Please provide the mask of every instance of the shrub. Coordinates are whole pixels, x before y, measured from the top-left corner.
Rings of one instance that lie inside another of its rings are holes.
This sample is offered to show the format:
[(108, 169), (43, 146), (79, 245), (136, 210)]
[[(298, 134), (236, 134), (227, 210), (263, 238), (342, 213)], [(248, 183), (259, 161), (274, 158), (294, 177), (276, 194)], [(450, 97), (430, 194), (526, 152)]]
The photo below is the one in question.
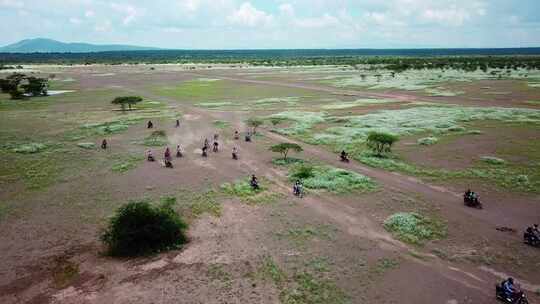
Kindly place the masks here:
[(428, 240), (439, 239), (446, 235), (446, 227), (441, 223), (413, 212), (403, 212), (394, 214), (387, 218), (384, 222), (385, 229), (391, 232), (401, 240), (408, 243), (420, 245)]
[(391, 146), (398, 140), (397, 136), (389, 133), (379, 132), (370, 132), (367, 138), (366, 143), (369, 148), (379, 156), (383, 153), (391, 152)]
[(301, 163), (296, 165), (292, 168), (292, 169), (289, 174), (291, 179), (305, 179), (310, 178), (314, 176), (314, 168), (311, 164)]
[(113, 256), (137, 256), (150, 254), (166, 250), (177, 248), (187, 241), (185, 234), (187, 226), (177, 213), (172, 209), (171, 204), (163, 203), (159, 206), (154, 206), (146, 201), (141, 201), (137, 202), (130, 202), (119, 208), (111, 219), (105, 232), (102, 234), (101, 239), (107, 247), (108, 253)]
[(288, 157), (287, 159), (279, 158), (272, 159), (272, 164), (279, 166), (287, 166), (289, 165), (302, 163), (305, 161), (303, 160), (298, 158)]
[(434, 137), (425, 137), (427, 138), (422, 138), (417, 140), (417, 143), (420, 145), (429, 146), (437, 143), (438, 142), (438, 138)]

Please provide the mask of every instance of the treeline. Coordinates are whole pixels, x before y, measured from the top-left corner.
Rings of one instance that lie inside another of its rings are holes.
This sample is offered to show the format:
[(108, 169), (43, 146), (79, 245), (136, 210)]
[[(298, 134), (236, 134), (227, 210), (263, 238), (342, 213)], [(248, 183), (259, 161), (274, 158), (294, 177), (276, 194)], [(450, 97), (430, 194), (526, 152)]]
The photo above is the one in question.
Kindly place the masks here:
[(216, 64), (268, 66), (285, 66), (332, 65), (357, 67), (361, 65), (383, 65), (387, 68), (396, 72), (412, 69), (458, 69), (467, 71), (495, 69), (540, 69), (540, 48), (525, 48), (523, 49), (443, 49), (389, 50), (232, 50), (228, 51), (194, 50), (125, 51), (109, 52), (85, 53), (0, 53), (0, 66), (9, 67), (20, 64), (62, 64), (66, 65), (81, 64), (107, 64), (111, 65), (126, 64), (186, 64), (190, 63), (201, 64)]

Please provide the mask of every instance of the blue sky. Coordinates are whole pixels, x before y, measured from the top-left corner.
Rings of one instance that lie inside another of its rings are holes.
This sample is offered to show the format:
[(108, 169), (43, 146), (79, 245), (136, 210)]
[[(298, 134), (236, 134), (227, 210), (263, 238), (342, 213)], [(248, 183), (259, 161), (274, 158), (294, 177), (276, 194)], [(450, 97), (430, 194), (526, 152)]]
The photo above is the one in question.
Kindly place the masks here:
[(70, 42), (113, 43), (130, 44), (168, 48), (197, 49), (316, 48), (406, 48), (429, 47), (525, 47), (540, 46), (540, 0), (288, 0), (148, 0), (114, 1), (96, 0), (0, 0), (0, 46), (28, 38), (44, 37)]

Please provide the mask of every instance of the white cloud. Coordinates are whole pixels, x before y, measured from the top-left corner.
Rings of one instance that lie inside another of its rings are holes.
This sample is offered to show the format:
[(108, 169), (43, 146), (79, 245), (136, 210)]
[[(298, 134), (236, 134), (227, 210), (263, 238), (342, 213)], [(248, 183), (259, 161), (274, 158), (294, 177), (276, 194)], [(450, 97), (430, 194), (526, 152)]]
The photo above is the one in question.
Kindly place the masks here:
[(112, 30), (112, 24), (110, 20), (105, 20), (105, 21), (98, 24), (94, 27), (95, 31), (100, 32), (108, 32)]
[(24, 3), (23, 1), (13, 0), (0, 0), (0, 7), (15, 8), (20, 8), (24, 7)]
[(181, 2), (181, 6), (188, 11), (193, 12), (197, 11), (200, 8), (202, 0), (185, 0)]
[(273, 22), (273, 16), (261, 10), (256, 9), (252, 4), (248, 2), (244, 2), (240, 7), (227, 17), (227, 20), (231, 23), (239, 25), (252, 27), (260, 25), (264, 26), (269, 25)]
[(324, 15), (320, 17), (308, 18), (300, 18), (295, 20), (294, 23), (296, 26), (304, 28), (323, 28), (336, 26), (340, 25), (340, 23), (339, 19), (329, 14), (324, 14)]
[(460, 26), (471, 17), (470, 13), (466, 10), (454, 8), (448, 9), (427, 9), (422, 13), (422, 17), (424, 20), (431, 21), (448, 25), (455, 26)]
[(91, 18), (95, 16), (95, 12), (91, 10), (87, 10), (85, 13), (85, 17), (87, 18)]
[(136, 18), (142, 15), (143, 15), (142, 11), (131, 5), (127, 4), (123, 4), (111, 3), (111, 7), (115, 10), (125, 15), (122, 19), (122, 23), (126, 26), (133, 22)]
[(72, 18), (69, 18), (69, 22), (73, 24), (80, 24), (83, 22), (78, 18), (74, 17), (70, 17)]
[(295, 15), (294, 7), (289, 3), (284, 3), (280, 5), (279, 8), (280, 11), (283, 15), (291, 17)]

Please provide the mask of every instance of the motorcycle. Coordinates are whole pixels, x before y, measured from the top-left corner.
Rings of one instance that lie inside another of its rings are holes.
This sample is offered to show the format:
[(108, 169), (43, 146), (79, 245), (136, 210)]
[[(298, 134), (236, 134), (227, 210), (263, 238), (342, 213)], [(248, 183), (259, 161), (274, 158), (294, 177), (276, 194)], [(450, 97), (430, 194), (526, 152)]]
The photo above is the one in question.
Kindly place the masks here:
[(147, 158), (148, 161), (150, 162), (154, 162), (155, 160), (155, 159), (152, 155), (148, 155)]
[(475, 198), (472, 197), (467, 195), (464, 195), (464, 204), (465, 206), (479, 209), (483, 209), (483, 205), (482, 204), (477, 197)]
[(527, 304), (529, 303), (525, 294), (521, 291), (520, 291), (515, 294), (513, 299), (509, 299), (506, 295), (502, 286), (502, 284), (496, 284), (496, 298), (501, 301), (505, 303), (512, 304)]
[(253, 190), (256, 191), (260, 189), (259, 184), (258, 186), (258, 182), (254, 181), (251, 181), (250, 184)]
[(237, 153), (232, 153), (232, 159), (237, 160), (238, 160), (238, 158)]
[(164, 163), (166, 168), (173, 168), (173, 165), (171, 161), (169, 160), (165, 160)]
[(349, 162), (349, 158), (346, 156), (342, 156), (344, 155), (340, 156), (340, 160), (343, 162), (347, 163)]
[(523, 236), (524, 239), (524, 243), (534, 247), (540, 247), (540, 237), (537, 235), (533, 233), (525, 232)]
[(303, 187), (300, 185), (294, 185), (293, 188), (293, 194), (298, 197), (301, 198), (305, 195), (304, 194)]

